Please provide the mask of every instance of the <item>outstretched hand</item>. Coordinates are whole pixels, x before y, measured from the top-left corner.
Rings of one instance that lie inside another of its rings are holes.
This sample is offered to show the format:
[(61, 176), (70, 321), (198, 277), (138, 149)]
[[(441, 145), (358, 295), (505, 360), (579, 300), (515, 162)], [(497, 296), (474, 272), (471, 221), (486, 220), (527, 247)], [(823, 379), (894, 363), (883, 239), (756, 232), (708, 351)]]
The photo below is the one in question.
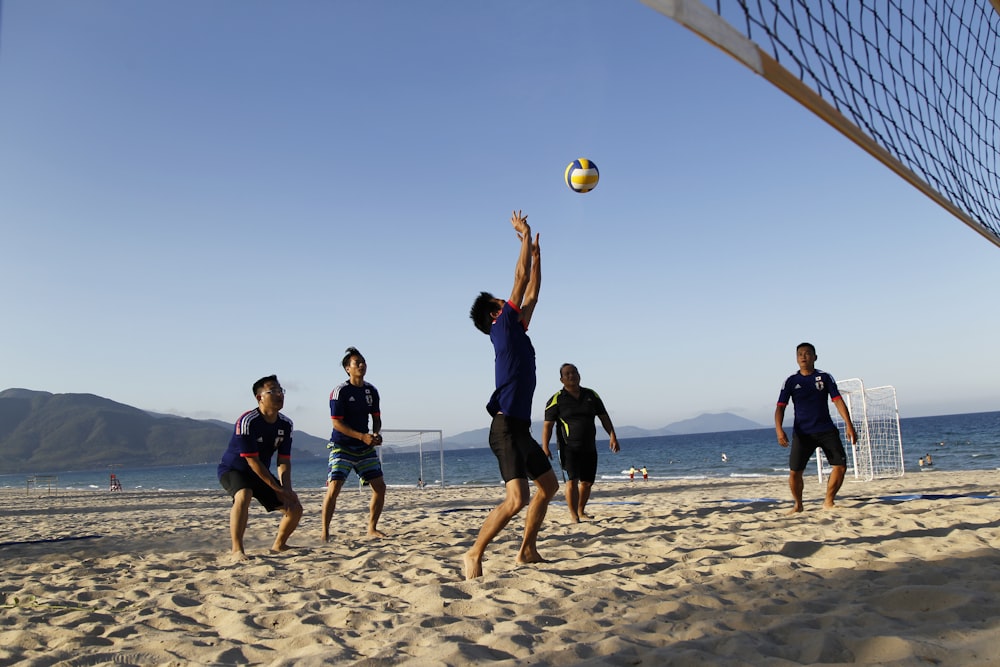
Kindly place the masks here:
[(523, 236), (527, 234), (530, 235), (530, 227), (527, 222), (527, 215), (522, 214), (521, 210), (517, 210), (512, 213), (511, 219), (511, 223), (517, 233), (519, 239), (523, 240)]

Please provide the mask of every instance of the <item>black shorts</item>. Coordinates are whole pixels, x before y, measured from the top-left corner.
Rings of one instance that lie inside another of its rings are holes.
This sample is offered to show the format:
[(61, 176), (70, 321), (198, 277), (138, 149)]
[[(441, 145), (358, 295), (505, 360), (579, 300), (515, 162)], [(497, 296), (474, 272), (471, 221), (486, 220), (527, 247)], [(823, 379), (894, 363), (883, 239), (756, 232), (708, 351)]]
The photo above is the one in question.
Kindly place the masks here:
[(284, 503), (279, 499), (273, 488), (268, 485), (256, 474), (252, 472), (246, 473), (234, 470), (224, 472), (220, 479), (220, 483), (223, 487), (235, 501), (235, 495), (238, 491), (248, 488), (252, 490), (253, 497), (270, 512), (284, 507)]
[(794, 433), (789, 458), (789, 467), (791, 471), (800, 472), (805, 470), (811, 457), (817, 448), (822, 449), (827, 460), (831, 466), (846, 466), (847, 460), (845, 449), (838, 430), (834, 430), (815, 434), (804, 434)]
[(500, 472), (504, 482), (519, 479), (536, 479), (552, 469), (551, 464), (541, 447), (530, 434), (530, 421), (518, 419), (498, 413), (493, 419), (489, 435), (489, 444), (499, 463)]
[(589, 446), (561, 446), (560, 451), (560, 462), (569, 480), (586, 482), (593, 484), (596, 479), (598, 460), (596, 444)]

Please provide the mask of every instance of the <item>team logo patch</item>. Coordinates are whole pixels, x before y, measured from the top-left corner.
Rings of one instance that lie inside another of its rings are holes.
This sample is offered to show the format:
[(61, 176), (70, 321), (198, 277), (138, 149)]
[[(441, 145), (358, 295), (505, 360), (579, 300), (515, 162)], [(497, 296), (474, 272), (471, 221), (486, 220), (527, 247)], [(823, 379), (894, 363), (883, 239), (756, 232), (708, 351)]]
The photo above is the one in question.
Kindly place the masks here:
[(823, 381), (821, 376), (817, 376), (815, 379), (815, 386), (818, 392), (819, 391), (823, 391), (825, 387), (825, 385)]

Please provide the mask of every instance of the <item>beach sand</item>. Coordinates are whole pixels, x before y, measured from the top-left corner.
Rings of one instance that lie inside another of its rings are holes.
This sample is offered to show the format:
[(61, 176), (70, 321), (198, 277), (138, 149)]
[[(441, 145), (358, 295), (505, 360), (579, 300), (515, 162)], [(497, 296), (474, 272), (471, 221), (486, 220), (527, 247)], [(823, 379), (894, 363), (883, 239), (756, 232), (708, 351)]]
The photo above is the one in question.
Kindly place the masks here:
[(222, 492), (98, 493), (4, 491), (0, 554), (4, 562), (0, 598), (0, 664), (273, 665), (462, 665), (484, 663), (519, 665), (793, 665), (798, 664), (999, 665), (1000, 657), (1000, 472), (932, 472), (870, 482), (846, 481), (835, 510), (822, 510), (822, 489), (814, 474), (805, 481), (806, 512), (792, 516), (785, 478), (597, 483), (589, 509), (595, 520), (571, 525), (564, 503), (551, 506), (538, 546), (547, 563), (519, 566), (514, 562), (524, 518), (520, 514), (487, 550), (483, 578), (468, 582), (461, 579), (461, 560), (487, 513), (502, 497), (501, 487), (390, 489), (380, 527), (390, 539), (364, 540), (369, 492), (345, 487), (334, 517), (342, 537), (329, 545), (319, 543), (321, 489), (299, 491), (307, 512), (286, 553), (269, 553), (279, 517), (253, 505), (247, 535), (248, 562), (233, 563), (227, 554), (229, 498)]

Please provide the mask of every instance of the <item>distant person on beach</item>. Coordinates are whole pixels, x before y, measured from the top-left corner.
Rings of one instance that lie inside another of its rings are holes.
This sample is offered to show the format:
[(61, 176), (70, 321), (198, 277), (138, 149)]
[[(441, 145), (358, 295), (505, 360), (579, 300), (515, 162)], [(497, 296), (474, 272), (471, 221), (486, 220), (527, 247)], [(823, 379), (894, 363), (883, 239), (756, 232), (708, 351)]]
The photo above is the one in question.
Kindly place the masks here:
[(641, 468), (642, 476), (644, 481), (648, 481), (648, 470), (645, 465)]
[(636, 473), (636, 469), (633, 464), (633, 466), (631, 466), (630, 465), (629, 474), (630, 481), (634, 482), (635, 474)]
[(778, 442), (784, 448), (790, 444), (782, 424), (789, 399), (794, 403), (793, 437), (789, 460), (789, 484), (794, 502), (792, 513), (802, 512), (803, 474), (809, 460), (817, 448), (821, 448), (832, 468), (828, 482), (823, 507), (827, 509), (835, 507), (835, 497), (843, 482), (846, 471), (846, 454), (840, 434), (830, 415), (827, 399), (833, 402), (845, 424), (847, 436), (851, 443), (856, 442), (856, 434), (847, 408), (831, 375), (814, 367), (818, 357), (812, 344), (805, 342), (797, 345), (796, 354), (799, 371), (788, 378), (780, 390), (775, 413), (775, 424)]
[[(293, 428), (292, 421), (281, 413), (285, 393), (276, 376), (272, 375), (257, 380), (251, 388), (259, 407), (242, 414), (235, 424), (234, 433), (218, 467), (218, 476), (222, 487), (234, 498), (230, 516), (231, 553), (239, 557), (245, 557), (244, 536), (247, 524), (251, 499), (256, 498), (268, 511), (281, 510), (283, 514), (271, 551), (283, 551), (289, 548), (287, 541), (301, 519), (303, 509), (298, 497), (292, 487), (290, 454)], [(271, 458), (277, 453), (277, 478), (270, 471)]]
[[(329, 450), (327, 488), (322, 507), (322, 542), (329, 542), (330, 526), (339, 494), (352, 469), (357, 473), (362, 483), (367, 483), (372, 489), (369, 511), (367, 536), (375, 538), (386, 537), (376, 527), (384, 506), (386, 487), (380, 460), (375, 447), (382, 445), (380, 403), (379, 394), (375, 386), (365, 381), (367, 367), (365, 358), (355, 347), (348, 347), (342, 360), (342, 365), (349, 378), (332, 390), (329, 401), (332, 424), (331, 439), (327, 446)], [(372, 428), (369, 433), (369, 414)]]
[(550, 398), (545, 408), (542, 436), (542, 449), (551, 460), (550, 440), (554, 427), (556, 431), (560, 463), (569, 480), (566, 486), (566, 500), (572, 522), (577, 523), (583, 518), (592, 518), (584, 512), (596, 477), (598, 461), (596, 437), (595, 417), (599, 419), (604, 429), (610, 436), (610, 450), (614, 453), (621, 451), (613, 425), (602, 400), (595, 391), (580, 385), (580, 375), (576, 366), (565, 362), (560, 368), (560, 378), (563, 388)]
[[(505, 484), (505, 499), (486, 518), (473, 545), (463, 557), (463, 570), (466, 580), (482, 576), (482, 560), (486, 548), (514, 516), (527, 506), (523, 538), (516, 559), (517, 563), (535, 563), (544, 561), (537, 549), (537, 538), (549, 504), (558, 489), (558, 482), (548, 458), (530, 433), (531, 405), (536, 383), (535, 350), (526, 332), (538, 300), (541, 278), (539, 236), (532, 237), (526, 216), (518, 210), (511, 215), (511, 223), (520, 241), (520, 248), (510, 297), (506, 302), (487, 292), (480, 292), (470, 311), (470, 316), (478, 330), (490, 337), (495, 353), (495, 389), (486, 407), (492, 419), (488, 444), (498, 460), (500, 472)], [(530, 501), (529, 478), (534, 480), (537, 491)]]

